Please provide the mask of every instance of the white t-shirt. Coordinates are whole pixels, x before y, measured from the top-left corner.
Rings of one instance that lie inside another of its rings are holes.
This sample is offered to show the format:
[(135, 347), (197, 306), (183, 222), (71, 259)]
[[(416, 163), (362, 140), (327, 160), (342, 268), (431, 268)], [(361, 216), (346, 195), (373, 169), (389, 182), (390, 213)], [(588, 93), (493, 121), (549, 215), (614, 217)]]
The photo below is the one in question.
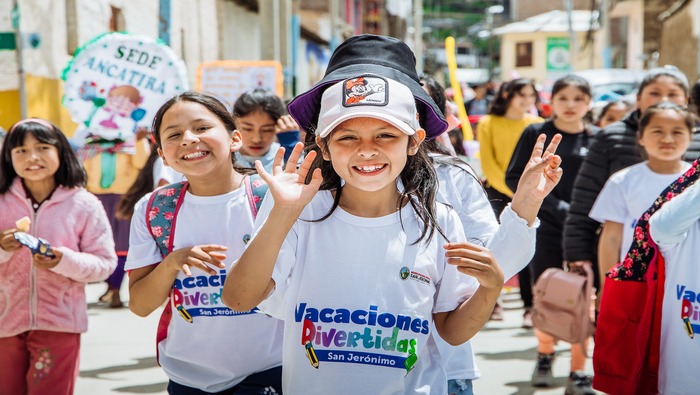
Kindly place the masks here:
[(633, 240), (633, 233), (638, 219), (654, 202), (660, 193), (688, 169), (691, 165), (683, 161), (683, 171), (672, 174), (660, 174), (653, 172), (647, 165), (647, 161), (630, 166), (611, 175), (598, 196), (589, 214), (591, 218), (601, 223), (609, 221), (623, 224), (623, 237), (620, 252), (620, 260), (624, 259)]
[[(276, 288), (260, 306), (262, 310), (286, 321), (283, 357), (283, 391), (290, 394), (446, 394), (447, 378), (431, 332), (432, 313), (452, 311), (466, 298), (466, 292), (474, 288), (475, 279), (460, 273), (445, 261), (444, 240), (437, 232), (430, 241), (413, 244), (419, 237), (421, 226), (410, 204), (397, 213), (377, 218), (363, 218), (352, 215), (338, 207), (330, 217), (320, 222), (310, 222), (327, 214), (334, 199), (329, 191), (320, 191), (307, 206), (288, 234), (279, 253), (273, 274)], [(438, 205), (438, 222), (450, 241), (465, 240), (461, 224), (456, 214), (443, 205)], [(273, 205), (269, 195), (260, 211), (259, 219), (265, 218)]]
[[(238, 313), (225, 306), (221, 300), (222, 290), (227, 270), (220, 270), (218, 275), (211, 276), (194, 267), (192, 277), (187, 277), (180, 271), (173, 288), (182, 296), (182, 305), (193, 318), (193, 322), (189, 323), (179, 315), (175, 302), (170, 300), (173, 313), (168, 329), (168, 337), (158, 345), (160, 364), (169, 378), (180, 384), (210, 392), (218, 392), (236, 385), (250, 374), (281, 365), (282, 339), (283, 322), (258, 312)], [(229, 265), (241, 255), (253, 229), (254, 222), (244, 186), (227, 194), (215, 196), (197, 196), (187, 193), (178, 214), (173, 243), (173, 250), (201, 244), (220, 244), (228, 247), (225, 264)], [(145, 267), (162, 261), (161, 253), (147, 227), (145, 215), (149, 194), (137, 203), (131, 224), (130, 243), (126, 266), (127, 270)]]
[[(439, 186), (436, 200), (452, 206), (462, 222), (467, 241), (487, 246), (492, 252), (504, 274), (504, 278), (508, 279), (516, 274), (526, 266), (534, 254), (535, 248), (536, 230), (539, 220), (530, 228), (525, 220), (517, 216), (508, 205), (502, 214), (500, 227), (483, 188), (470, 169), (465, 166), (461, 168), (454, 165), (442, 163), (435, 167), (439, 182)], [(445, 364), (448, 379), (478, 379), (481, 375), (476, 364), (475, 357), (470, 341), (458, 346), (452, 346), (436, 335), (435, 340)]]
[(700, 291), (700, 271), (697, 269), (700, 241), (700, 184), (697, 182), (669, 201), (651, 217), (649, 223), (652, 237), (659, 247), (665, 260), (665, 276), (660, 351), (659, 376), (659, 393), (666, 395), (679, 395), (693, 393), (700, 387), (700, 376), (697, 372), (697, 368), (700, 364)]

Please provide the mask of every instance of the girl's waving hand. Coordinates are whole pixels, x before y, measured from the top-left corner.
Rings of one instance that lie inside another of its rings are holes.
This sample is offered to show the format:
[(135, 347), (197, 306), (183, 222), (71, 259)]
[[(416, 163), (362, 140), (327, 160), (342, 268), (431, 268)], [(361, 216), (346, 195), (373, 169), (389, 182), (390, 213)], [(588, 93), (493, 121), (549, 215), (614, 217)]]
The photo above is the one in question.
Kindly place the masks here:
[(319, 189), (322, 181), (321, 169), (317, 169), (313, 170), (311, 180), (307, 185), (305, 181), (316, 156), (316, 151), (309, 151), (298, 169), (294, 166), (300, 158), (303, 147), (303, 143), (297, 143), (294, 148), (287, 162), (287, 167), (283, 170), (282, 166), (282, 162), (284, 155), (284, 148), (280, 148), (277, 152), (274, 160), (273, 171), (272, 175), (266, 172), (260, 161), (256, 161), (255, 165), (258, 172), (261, 177), (269, 185), (269, 191), (274, 199), (276, 208), (289, 208), (299, 212), (311, 201)]

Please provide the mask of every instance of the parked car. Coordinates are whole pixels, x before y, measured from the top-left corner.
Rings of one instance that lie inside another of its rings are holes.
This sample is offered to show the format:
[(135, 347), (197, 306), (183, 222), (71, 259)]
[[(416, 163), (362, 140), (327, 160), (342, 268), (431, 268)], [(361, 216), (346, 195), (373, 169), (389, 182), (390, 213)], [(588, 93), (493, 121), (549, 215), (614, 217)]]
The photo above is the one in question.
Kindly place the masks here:
[[(625, 100), (632, 103), (636, 102), (636, 95), (638, 87), (644, 77), (646, 72), (642, 70), (616, 69), (589, 69), (573, 72), (573, 74), (578, 75), (586, 79), (591, 86), (592, 94), (591, 109), (595, 112), (600, 109), (609, 101)], [(551, 98), (551, 91), (554, 81), (548, 81), (541, 90), (540, 95), (544, 107), (549, 108), (549, 102)]]
[(596, 101), (606, 96), (614, 96), (626, 98), (636, 98), (637, 89), (643, 78), (646, 72), (642, 70), (614, 69), (591, 69), (574, 72), (574, 74), (578, 75), (586, 79), (591, 85), (593, 96), (593, 100)]

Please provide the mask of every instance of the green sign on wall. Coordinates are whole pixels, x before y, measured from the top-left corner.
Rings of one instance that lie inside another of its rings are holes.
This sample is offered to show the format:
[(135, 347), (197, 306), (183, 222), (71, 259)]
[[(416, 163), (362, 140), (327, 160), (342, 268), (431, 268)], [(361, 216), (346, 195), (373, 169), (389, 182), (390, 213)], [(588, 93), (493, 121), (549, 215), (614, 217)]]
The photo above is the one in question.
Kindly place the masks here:
[(13, 32), (0, 32), (0, 50), (15, 50), (16, 48), (16, 44), (15, 33)]
[(565, 37), (547, 37), (547, 53), (546, 60), (547, 58), (546, 68), (547, 72), (567, 72), (571, 70), (570, 53), (570, 48), (569, 39)]

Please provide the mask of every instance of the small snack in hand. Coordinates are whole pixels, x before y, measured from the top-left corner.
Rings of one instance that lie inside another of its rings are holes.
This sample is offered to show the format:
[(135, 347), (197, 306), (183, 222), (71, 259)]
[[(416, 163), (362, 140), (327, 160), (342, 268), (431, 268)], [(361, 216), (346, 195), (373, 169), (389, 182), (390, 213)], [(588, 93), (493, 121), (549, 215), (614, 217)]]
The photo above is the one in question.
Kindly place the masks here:
[(51, 247), (49, 243), (45, 240), (24, 232), (15, 232), (13, 235), (15, 239), (25, 246), (29, 248), (32, 254), (37, 254), (52, 258), (56, 255), (51, 251)]
[(30, 228), (31, 221), (29, 217), (25, 216), (17, 221), (16, 222), (15, 224), (17, 229), (21, 232), (28, 232)]

